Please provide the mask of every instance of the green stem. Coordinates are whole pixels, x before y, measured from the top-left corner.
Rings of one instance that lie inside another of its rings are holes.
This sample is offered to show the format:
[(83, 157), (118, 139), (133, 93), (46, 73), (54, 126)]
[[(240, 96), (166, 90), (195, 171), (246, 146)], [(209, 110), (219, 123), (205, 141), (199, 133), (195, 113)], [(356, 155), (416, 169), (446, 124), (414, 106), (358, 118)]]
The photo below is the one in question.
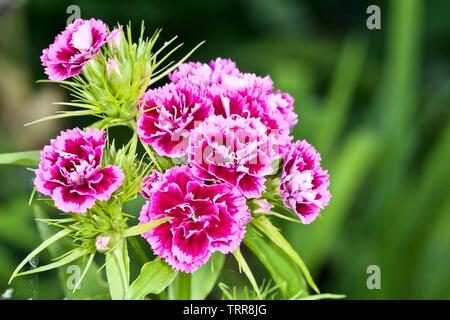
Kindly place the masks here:
[(302, 224), (300, 220), (288, 217), (282, 214), (272, 211), (270, 213), (264, 214), (260, 214), (263, 215), (270, 216), (274, 216), (281, 219), (291, 222), (295, 223)]
[(187, 273), (179, 272), (177, 276), (170, 286), (169, 287), (169, 298), (173, 300), (189, 300), (191, 297), (191, 275)]
[(187, 273), (180, 272), (178, 275), (179, 283), (179, 300), (189, 300), (191, 296), (191, 275)]
[(134, 250), (141, 261), (143, 263), (150, 261), (149, 258), (145, 252), (142, 248), (142, 247), (138, 240), (134, 237), (129, 237), (128, 239), (133, 249)]
[(129, 287), (129, 260), (126, 241), (124, 238), (115, 248), (106, 254), (106, 271), (111, 297), (112, 300), (121, 300), (125, 298)]
[[(157, 158), (157, 157), (152, 149), (145, 143), (139, 137), (139, 141), (140, 141), (142, 146), (149, 156), (153, 164), (155, 164), (155, 165), (158, 170), (158, 171), (163, 172), (162, 167)], [(132, 132), (137, 132), (137, 125), (134, 119), (129, 122), (129, 124), (130, 128), (134, 131)]]

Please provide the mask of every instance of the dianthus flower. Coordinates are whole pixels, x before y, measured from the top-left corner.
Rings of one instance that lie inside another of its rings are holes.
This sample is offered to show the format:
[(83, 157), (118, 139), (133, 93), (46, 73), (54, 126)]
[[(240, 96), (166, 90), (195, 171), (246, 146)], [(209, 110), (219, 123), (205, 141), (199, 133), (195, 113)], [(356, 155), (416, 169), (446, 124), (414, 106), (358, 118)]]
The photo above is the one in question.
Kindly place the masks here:
[(286, 206), (292, 209), (303, 223), (308, 224), (316, 219), (321, 209), (328, 205), (331, 196), (329, 192), (329, 176), (327, 171), (321, 168), (321, 158), (319, 153), (305, 140), (294, 143), (285, 157), (281, 176), (280, 193)]
[(140, 214), (140, 224), (155, 220), (170, 217), (169, 221), (143, 234), (144, 238), (149, 242), (155, 254), (160, 256), (175, 269), (187, 272), (193, 272), (206, 263), (213, 252), (219, 251), (226, 254), (237, 249), (243, 238), (245, 231), (245, 225), (250, 221), (250, 215), (245, 199), (238, 190), (224, 183), (216, 182), (206, 184), (205, 181), (193, 175), (189, 167), (185, 165), (180, 167), (174, 167), (165, 172), (161, 179), (152, 187), (151, 198), (143, 207)]
[(43, 50), (41, 57), (42, 64), (45, 68), (45, 72), (51, 80), (62, 80), (79, 74), (85, 64), (95, 57), (99, 52), (101, 48), (108, 40), (108, 33), (106, 24), (100, 20), (94, 19), (87, 20), (77, 19), (71, 24), (67, 26), (65, 30), (55, 37), (55, 41), (48, 48)]
[(207, 88), (213, 102), (214, 114), (226, 117), (235, 114), (245, 117), (258, 117), (267, 128), (267, 134), (271, 136), (278, 154), (285, 152), (292, 139), (290, 135), (290, 129), (294, 127), (298, 120), (294, 108), (294, 99), (288, 93), (282, 93), (278, 90), (274, 91), (274, 85), (272, 80), (269, 76), (261, 77), (251, 73), (244, 73), (239, 70), (234, 62), (228, 59), (217, 58), (208, 64), (197, 62), (189, 62), (180, 65), (177, 70), (168, 76), (175, 83), (187, 81), (198, 86)]
[(103, 150), (105, 145), (104, 131), (89, 128), (85, 131), (76, 128), (61, 132), (58, 137), (50, 141), (50, 145), (46, 145), (41, 153), (39, 168), (35, 172), (36, 176), (34, 182), (37, 189), (40, 193), (52, 197), (57, 207), (64, 212), (84, 213), (95, 205), (96, 200), (108, 200), (113, 192), (119, 188), (124, 178), (124, 174), (119, 167), (112, 165), (101, 167)]
[(189, 132), (212, 113), (212, 107), (211, 102), (205, 90), (187, 82), (180, 82), (176, 84), (170, 83), (160, 88), (154, 89), (147, 91), (141, 99), (140, 106), (141, 114), (138, 120), (138, 133), (144, 143), (150, 144), (157, 153), (162, 156), (177, 157), (185, 156), (188, 145)]
[(191, 132), (188, 158), (193, 167), (195, 174), (205, 179), (217, 179), (237, 188), (248, 198), (259, 198), (265, 189), (265, 176), (273, 172), (271, 164), (275, 155), (272, 148), (271, 141), (266, 134), (266, 128), (258, 118), (245, 118), (235, 115), (226, 118), (212, 115)]

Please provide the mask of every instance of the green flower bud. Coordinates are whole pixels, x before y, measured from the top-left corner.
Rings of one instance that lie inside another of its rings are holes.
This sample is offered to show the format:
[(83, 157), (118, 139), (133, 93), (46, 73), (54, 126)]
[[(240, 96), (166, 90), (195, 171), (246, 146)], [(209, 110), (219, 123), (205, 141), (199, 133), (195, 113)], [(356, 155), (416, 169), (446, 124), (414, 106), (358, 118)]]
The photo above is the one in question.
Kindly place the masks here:
[(109, 232), (108, 233), (104, 233), (97, 236), (95, 244), (97, 250), (102, 253), (105, 253), (114, 248), (118, 243), (120, 239), (120, 237), (117, 233)]

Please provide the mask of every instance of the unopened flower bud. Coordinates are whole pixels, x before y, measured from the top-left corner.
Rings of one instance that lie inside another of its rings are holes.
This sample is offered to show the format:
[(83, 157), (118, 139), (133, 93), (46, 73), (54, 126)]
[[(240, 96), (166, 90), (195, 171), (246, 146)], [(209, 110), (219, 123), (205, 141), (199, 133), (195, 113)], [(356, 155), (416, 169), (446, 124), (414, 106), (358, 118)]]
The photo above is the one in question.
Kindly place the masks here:
[(122, 26), (119, 27), (114, 29), (113, 29), (110, 34), (108, 38), (108, 45), (111, 50), (115, 48), (120, 48), (120, 47), (122, 43)]
[(272, 208), (272, 205), (265, 199), (256, 199), (258, 200), (254, 200), (254, 204), (256, 207), (253, 212), (256, 213), (266, 214), (271, 212)]
[(107, 71), (108, 77), (109, 79), (112, 74), (116, 74), (120, 79), (122, 79), (122, 75), (118, 64), (116, 60), (117, 59), (108, 59), (107, 64)]
[(96, 248), (99, 252), (104, 253), (114, 248), (117, 243), (118, 239), (117, 240), (117, 235), (113, 233), (105, 233), (98, 236), (97, 236), (95, 244)]

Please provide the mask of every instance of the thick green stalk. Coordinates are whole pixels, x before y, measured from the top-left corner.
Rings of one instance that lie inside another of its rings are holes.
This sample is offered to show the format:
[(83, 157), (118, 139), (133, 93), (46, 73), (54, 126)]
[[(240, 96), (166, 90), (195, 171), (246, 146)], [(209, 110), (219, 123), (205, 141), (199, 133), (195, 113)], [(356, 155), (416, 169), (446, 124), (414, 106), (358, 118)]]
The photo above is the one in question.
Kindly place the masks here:
[(121, 300), (126, 298), (127, 292), (129, 288), (129, 258), (128, 256), (126, 240), (123, 239), (118, 246), (106, 254), (106, 270), (107, 276), (111, 297), (111, 299), (116, 300)]
[(172, 284), (169, 288), (169, 299), (174, 300), (187, 300), (191, 299), (191, 274), (186, 273), (182, 272), (179, 272), (176, 277)]

